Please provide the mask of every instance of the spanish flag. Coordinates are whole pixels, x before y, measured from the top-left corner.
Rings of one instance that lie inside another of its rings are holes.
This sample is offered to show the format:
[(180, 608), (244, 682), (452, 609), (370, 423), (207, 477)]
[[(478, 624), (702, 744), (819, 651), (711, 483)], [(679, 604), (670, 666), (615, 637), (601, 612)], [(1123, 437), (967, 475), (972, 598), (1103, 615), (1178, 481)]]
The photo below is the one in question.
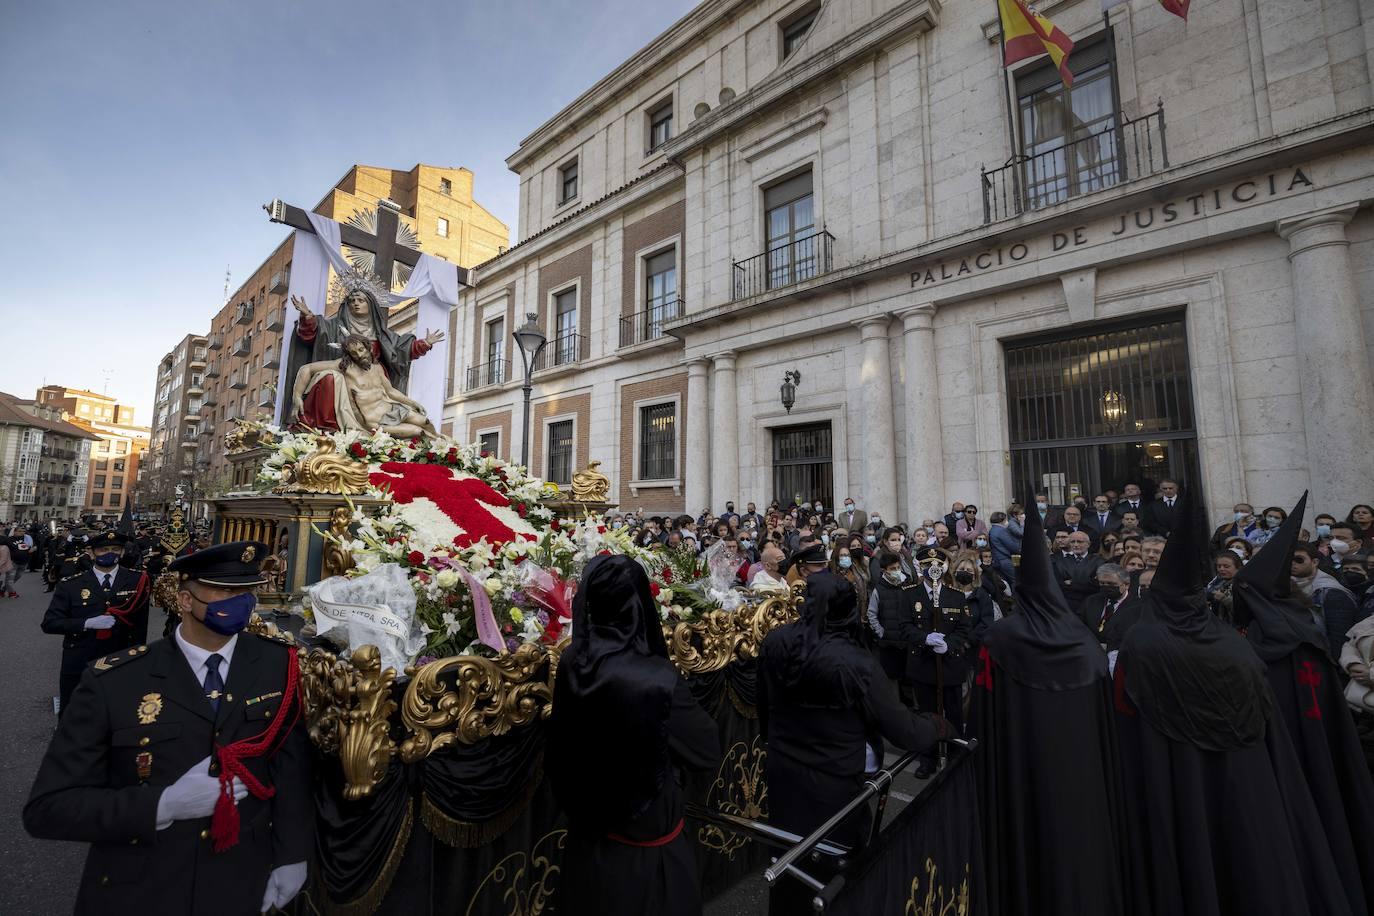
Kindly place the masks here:
[(1049, 20), (1041, 15), (1024, 0), (998, 0), (1004, 55), (1004, 66), (1010, 66), (1019, 61), (1036, 57), (1047, 53), (1058, 70), (1065, 86), (1072, 86), (1072, 74), (1068, 66), (1068, 58), (1073, 46), (1072, 40)]

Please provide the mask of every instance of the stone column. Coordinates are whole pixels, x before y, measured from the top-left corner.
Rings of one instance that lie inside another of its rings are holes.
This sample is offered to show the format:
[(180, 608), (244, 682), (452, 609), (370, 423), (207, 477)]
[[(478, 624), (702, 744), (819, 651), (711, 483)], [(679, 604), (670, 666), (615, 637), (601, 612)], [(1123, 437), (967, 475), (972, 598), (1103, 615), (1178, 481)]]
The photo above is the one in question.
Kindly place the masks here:
[(1370, 482), (1374, 480), (1374, 452), (1369, 447), (1374, 410), (1374, 387), (1345, 231), (1359, 206), (1353, 205), (1278, 222), (1277, 233), (1289, 242), (1300, 383), (1313, 510), (1340, 514), (1356, 503), (1367, 500)]
[(714, 513), (723, 512), (727, 500), (740, 504), (739, 481), (739, 438), (736, 381), (736, 355), (732, 350), (713, 356), (714, 364), (712, 402), (711, 469), (710, 506)]
[(683, 473), (686, 513), (695, 517), (702, 507), (710, 503), (710, 457), (711, 453), (710, 412), (708, 389), (708, 370), (709, 360), (702, 358), (688, 361), (687, 412), (685, 427), (686, 443), (686, 466)]
[[(892, 376), (888, 330), (891, 319), (887, 314), (855, 321), (861, 336), (860, 395), (862, 399), (862, 423), (859, 444), (864, 456), (865, 478), (858, 494), (860, 506), (871, 515), (876, 511), (885, 519), (896, 519), (896, 466), (893, 415)], [(835, 502), (841, 503), (845, 496), (855, 494), (836, 494)]]
[(935, 306), (925, 304), (897, 312), (903, 323), (907, 502), (901, 519), (911, 525), (918, 525), (923, 518), (941, 518), (945, 502), (938, 377), (936, 370), (933, 322)]

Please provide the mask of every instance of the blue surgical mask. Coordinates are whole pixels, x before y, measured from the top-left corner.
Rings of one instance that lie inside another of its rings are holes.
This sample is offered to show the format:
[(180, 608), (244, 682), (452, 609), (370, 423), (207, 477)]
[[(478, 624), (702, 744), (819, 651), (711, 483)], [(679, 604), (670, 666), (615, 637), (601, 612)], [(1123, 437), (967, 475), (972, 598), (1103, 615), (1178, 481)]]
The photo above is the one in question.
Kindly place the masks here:
[(1316, 527), (1316, 533), (1319, 538), (1328, 537), (1331, 532), (1331, 526), (1327, 524), (1318, 524)]
[(838, 564), (841, 569), (849, 569), (852, 565), (852, 561), (851, 557), (846, 555), (839, 558)]
[(1234, 512), (1234, 520), (1239, 523), (1245, 521), (1248, 516), (1248, 513), (1239, 511)]
[(866, 543), (870, 545), (876, 544), (877, 539), (875, 535), (866, 535), (865, 538)]
[(204, 624), (212, 631), (224, 636), (232, 636), (242, 631), (248, 623), (256, 606), (256, 596), (250, 592), (243, 592), (221, 600), (207, 603)]
[(96, 555), (93, 559), (94, 564), (99, 567), (108, 569), (117, 565), (120, 559), (120, 554), (116, 552), (106, 552)]
[(1276, 528), (1282, 524), (1283, 518), (1276, 516), (1266, 516), (1265, 520), (1267, 527)]

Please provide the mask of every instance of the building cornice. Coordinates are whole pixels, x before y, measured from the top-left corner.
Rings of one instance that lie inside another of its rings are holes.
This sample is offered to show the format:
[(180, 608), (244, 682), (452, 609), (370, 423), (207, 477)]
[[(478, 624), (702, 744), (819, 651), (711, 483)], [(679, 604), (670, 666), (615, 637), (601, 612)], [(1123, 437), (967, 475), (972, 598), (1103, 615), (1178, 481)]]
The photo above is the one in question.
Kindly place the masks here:
[(734, 99), (697, 119), (682, 133), (670, 140), (662, 149), (668, 158), (679, 160), (689, 152), (714, 141), (720, 134), (736, 130), (766, 109), (790, 99), (816, 82), (826, 79), (873, 54), (905, 35), (929, 31), (938, 25), (941, 8), (940, 0), (908, 0), (873, 19), (861, 29), (851, 31), (825, 49), (793, 66), (780, 69)]

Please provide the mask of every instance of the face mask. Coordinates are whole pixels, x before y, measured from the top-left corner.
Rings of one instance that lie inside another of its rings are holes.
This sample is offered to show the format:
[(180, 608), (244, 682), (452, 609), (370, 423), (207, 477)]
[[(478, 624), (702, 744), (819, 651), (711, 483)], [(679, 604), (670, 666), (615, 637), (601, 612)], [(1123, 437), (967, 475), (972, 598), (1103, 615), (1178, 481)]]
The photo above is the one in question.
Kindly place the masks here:
[(827, 535), (822, 535), (821, 541), (824, 545), (829, 546), (830, 542), (830, 537)]
[(945, 575), (946, 569), (942, 563), (934, 562), (925, 567), (924, 573), (926, 577), (932, 581), (940, 580)]
[(810, 503), (803, 503), (800, 508), (805, 511), (810, 511), (811, 507)]
[(1282, 522), (1282, 519), (1276, 516), (1266, 516), (1265, 521), (1268, 528), (1276, 528), (1280, 526)]
[(867, 544), (872, 545), (876, 543), (876, 536), (872, 535), (868, 535), (864, 538)]
[(1316, 527), (1316, 534), (1318, 538), (1322, 538), (1329, 537), (1331, 532), (1331, 526), (1326, 524), (1318, 524)]
[(740, 545), (742, 548), (747, 550), (752, 548), (753, 544), (753, 541), (748, 539), (740, 541)]
[(1343, 555), (1349, 551), (1349, 545), (1346, 541), (1338, 539), (1332, 539), (1330, 545), (1332, 552), (1338, 555)]
[(1038, 510), (1042, 512), (1048, 508), (1047, 503), (1037, 501), (1036, 505)]
[(972, 583), (974, 579), (973, 573), (966, 570), (962, 570), (954, 574), (955, 582), (961, 585), (968, 585)]
[(1233, 547), (1229, 548), (1233, 553), (1243, 561), (1246, 559), (1244, 551), (1241, 548)]
[(617, 521), (612, 523), (612, 529), (619, 529), (623, 527), (623, 523)]
[(1353, 590), (1357, 590), (1364, 587), (1367, 580), (1366, 574), (1358, 570), (1348, 570), (1342, 573), (1342, 582), (1349, 588)]
[(96, 566), (103, 568), (110, 568), (115, 566), (119, 562), (120, 554), (115, 552), (106, 552), (93, 557), (93, 561)]
[(843, 556), (839, 558), (838, 564), (841, 569), (849, 569), (852, 565), (852, 560), (850, 556)]
[(980, 548), (987, 546), (988, 542), (986, 538), (979, 537), (975, 539), (975, 545)]
[(872, 523), (877, 524), (881, 524), (881, 518), (875, 514), (871, 518)]
[(1234, 513), (1234, 520), (1239, 523), (1244, 521), (1248, 517), (1248, 513), (1238, 511)]
[(1110, 599), (1114, 600), (1120, 596), (1120, 590), (1118, 586), (1113, 584), (1099, 584), (1099, 592)]
[(854, 503), (845, 503), (845, 511), (852, 512), (854, 508)]
[(207, 628), (220, 635), (231, 636), (240, 632), (246, 627), (256, 606), (256, 596), (249, 592), (243, 592), (228, 598), (206, 604), (204, 623)]
[(895, 586), (898, 586), (905, 582), (906, 576), (904, 572), (897, 570), (898, 571), (884, 572), (883, 576), (886, 581)]

